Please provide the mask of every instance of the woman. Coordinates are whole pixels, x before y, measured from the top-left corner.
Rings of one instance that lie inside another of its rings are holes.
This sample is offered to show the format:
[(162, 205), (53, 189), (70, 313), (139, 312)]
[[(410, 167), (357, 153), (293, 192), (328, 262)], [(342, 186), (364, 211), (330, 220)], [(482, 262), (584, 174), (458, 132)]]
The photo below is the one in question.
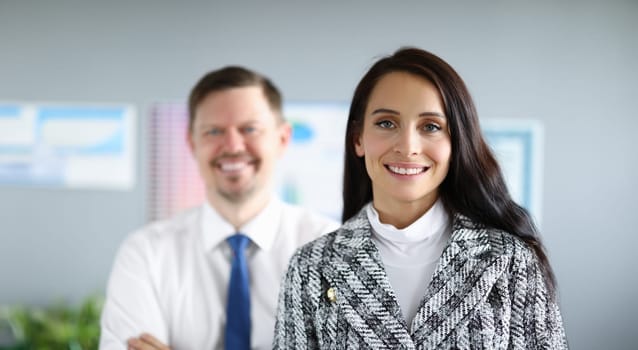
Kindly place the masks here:
[(536, 230), (527, 212), (512, 201), (496, 161), (481, 135), (477, 113), (467, 88), (454, 69), (434, 54), (407, 47), (375, 63), (362, 79), (355, 91), (349, 114), (346, 135), (342, 227), (300, 248), (291, 260), (280, 295), (274, 347), (282, 349), (318, 348), (323, 349), (472, 349), (567, 348), (561, 316), (556, 302), (554, 277)]

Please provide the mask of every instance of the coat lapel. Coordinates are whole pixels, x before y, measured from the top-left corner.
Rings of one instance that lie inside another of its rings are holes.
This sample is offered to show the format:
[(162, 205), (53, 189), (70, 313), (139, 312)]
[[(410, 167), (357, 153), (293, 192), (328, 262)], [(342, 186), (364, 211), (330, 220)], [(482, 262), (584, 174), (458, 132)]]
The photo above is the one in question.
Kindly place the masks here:
[(443, 252), (430, 284), (411, 327), (413, 340), (427, 349), (435, 348), (445, 341), (457, 327), (460, 322), (464, 321), (475, 307), (486, 299), (493, 285), (505, 269), (509, 261), (509, 257), (498, 253), (502, 251), (497, 235), (490, 235), (485, 228), (475, 224), (468, 219), (460, 215), (455, 215), (453, 222), (453, 227), (450, 242)]
[(414, 349), (414, 345), (403, 317), (394, 292), (391, 288), (377, 249), (370, 237), (371, 227), (363, 210), (344, 225), (337, 236), (334, 243), (335, 250), (334, 265), (326, 267), (323, 273), (330, 287), (336, 291), (336, 302), (347, 321), (365, 342), (369, 346), (374, 349)]

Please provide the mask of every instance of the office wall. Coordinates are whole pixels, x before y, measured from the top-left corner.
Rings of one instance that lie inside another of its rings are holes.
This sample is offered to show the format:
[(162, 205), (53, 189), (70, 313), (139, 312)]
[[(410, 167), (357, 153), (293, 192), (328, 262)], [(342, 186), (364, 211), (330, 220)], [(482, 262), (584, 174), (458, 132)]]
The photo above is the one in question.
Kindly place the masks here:
[(288, 100), (349, 101), (355, 84), (375, 58), (406, 44), (427, 48), (449, 61), (464, 77), (476, 101), (481, 117), (541, 119), (545, 127), (545, 139), (542, 231), (557, 275), (568, 337), (574, 349), (627, 349), (638, 343), (638, 335), (633, 329), (638, 322), (638, 275), (634, 258), (638, 239), (635, 228), (638, 191), (636, 88), (638, 77), (638, 3), (634, 1), (459, 1), (448, 3), (436, 1), (219, 2), (207, 1), (174, 2), (148, 1), (0, 1), (0, 101), (129, 102), (139, 107), (139, 142), (136, 186), (133, 191), (118, 192), (0, 187), (0, 303), (46, 303), (58, 298), (77, 300), (104, 287), (116, 248), (127, 233), (146, 222), (146, 120), (151, 102), (183, 100), (194, 82), (206, 71), (227, 64), (243, 64), (268, 74), (280, 85)]

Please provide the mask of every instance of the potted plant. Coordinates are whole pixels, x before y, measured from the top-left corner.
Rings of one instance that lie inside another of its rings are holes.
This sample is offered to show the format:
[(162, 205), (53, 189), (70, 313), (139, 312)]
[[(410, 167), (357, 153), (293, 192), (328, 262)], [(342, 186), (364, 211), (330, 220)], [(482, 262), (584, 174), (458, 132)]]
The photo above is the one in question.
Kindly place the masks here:
[(95, 295), (87, 298), (78, 306), (73, 306), (63, 302), (58, 302), (46, 307), (7, 306), (0, 310), (0, 349), (4, 350), (11, 349), (64, 350), (90, 350), (98, 348), (99, 334), (100, 330), (99, 319), (103, 304), (103, 297)]

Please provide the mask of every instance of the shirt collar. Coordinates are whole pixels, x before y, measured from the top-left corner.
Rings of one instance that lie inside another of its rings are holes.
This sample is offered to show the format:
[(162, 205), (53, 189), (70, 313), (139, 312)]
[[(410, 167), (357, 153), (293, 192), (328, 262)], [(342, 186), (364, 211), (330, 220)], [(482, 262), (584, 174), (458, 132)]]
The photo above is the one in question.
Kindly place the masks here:
[[(239, 232), (249, 237), (251, 241), (261, 249), (266, 251), (270, 250), (276, 237), (278, 230), (283, 208), (283, 204), (279, 199), (272, 197), (264, 209), (239, 229)], [(237, 233), (233, 226), (227, 221), (206, 201), (202, 206), (201, 227), (202, 240), (206, 251), (214, 249), (223, 241), (229, 237)]]
[(392, 225), (383, 223), (380, 221), (378, 213), (370, 202), (366, 207), (366, 213), (371, 226), (375, 233), (388, 240), (398, 243), (412, 243), (426, 240), (431, 237), (442, 232), (446, 229), (449, 222), (449, 217), (442, 204), (440, 199), (437, 199), (433, 206), (423, 215), (411, 224), (403, 229), (399, 229)]

